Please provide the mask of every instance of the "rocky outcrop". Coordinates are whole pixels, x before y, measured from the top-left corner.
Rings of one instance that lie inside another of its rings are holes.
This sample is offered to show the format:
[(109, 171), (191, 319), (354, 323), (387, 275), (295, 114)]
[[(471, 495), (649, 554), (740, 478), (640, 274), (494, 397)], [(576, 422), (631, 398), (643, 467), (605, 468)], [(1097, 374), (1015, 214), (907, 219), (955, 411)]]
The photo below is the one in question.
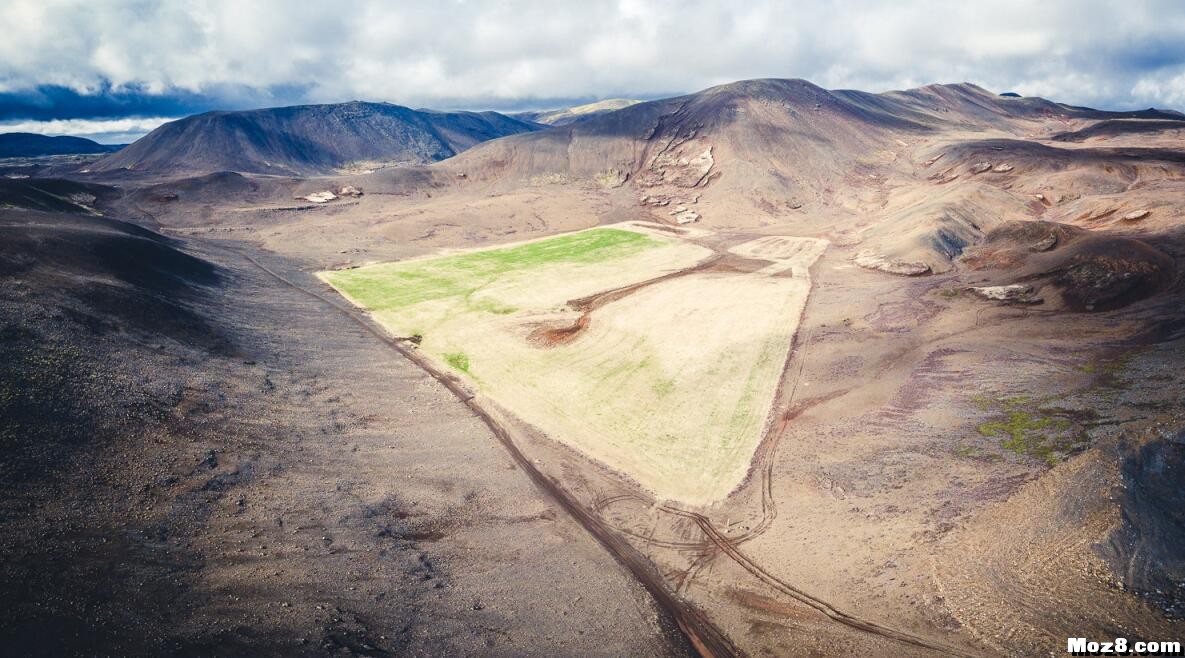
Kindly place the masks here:
[(714, 164), (712, 153), (712, 147), (708, 146), (704, 151), (691, 155), (685, 154), (683, 148), (668, 148), (652, 159), (646, 175), (641, 184), (648, 187), (671, 185), (682, 188), (691, 188), (699, 186), (705, 182)]
[(1035, 252), (1044, 252), (1048, 251), (1056, 246), (1058, 241), (1057, 234), (1055, 233), (1050, 233), (1050, 234), (1031, 245), (1030, 249)]
[(331, 191), (325, 191), (316, 192), (300, 197), (301, 199), (315, 203), (326, 203), (339, 197)]
[(701, 216), (695, 211), (679, 205), (675, 210), (671, 212), (678, 224), (686, 224), (698, 222)]
[(876, 270), (896, 275), (907, 276), (918, 276), (931, 273), (931, 266), (921, 262), (909, 262), (890, 258), (874, 252), (865, 250), (858, 253), (854, 260), (858, 266), (868, 269)]
[(1023, 284), (1011, 284), (1009, 285), (974, 287), (969, 287), (970, 291), (983, 299), (1008, 303), (1037, 304), (1043, 301), (1040, 297), (1034, 296), (1034, 290), (1032, 286)]
[(611, 168), (605, 171), (600, 172), (594, 176), (595, 182), (601, 187), (605, 189), (613, 189), (618, 188), (625, 184), (629, 178), (629, 173), (616, 168)]
[(1173, 281), (1175, 270), (1173, 258), (1141, 240), (1097, 233), (1069, 225), (1043, 221), (1008, 221), (988, 233), (984, 243), (971, 250), (961, 260), (962, 266), (989, 275), (988, 282), (993, 284), (976, 293), (1000, 301), (1019, 301), (1025, 287), (1039, 288), (1049, 304), (1076, 311), (1100, 311), (1120, 308), (1154, 294)]

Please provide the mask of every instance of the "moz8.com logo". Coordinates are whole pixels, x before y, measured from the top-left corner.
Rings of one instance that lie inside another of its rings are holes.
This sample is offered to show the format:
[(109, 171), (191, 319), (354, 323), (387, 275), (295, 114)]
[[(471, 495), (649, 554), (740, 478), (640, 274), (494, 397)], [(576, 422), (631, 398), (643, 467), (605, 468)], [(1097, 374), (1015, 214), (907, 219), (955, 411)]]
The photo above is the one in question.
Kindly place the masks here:
[(1099, 656), (1122, 655), (1149, 656), (1183, 656), (1181, 642), (1175, 641), (1132, 641), (1125, 638), (1116, 638), (1111, 641), (1090, 641), (1085, 638), (1067, 638), (1067, 652), (1073, 656)]

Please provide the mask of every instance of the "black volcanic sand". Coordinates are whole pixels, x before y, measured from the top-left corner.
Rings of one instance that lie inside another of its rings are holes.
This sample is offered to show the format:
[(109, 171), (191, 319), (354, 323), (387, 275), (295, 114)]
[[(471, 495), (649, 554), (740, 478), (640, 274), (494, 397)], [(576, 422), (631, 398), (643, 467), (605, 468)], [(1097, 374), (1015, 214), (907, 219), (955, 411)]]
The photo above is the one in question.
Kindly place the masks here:
[(6, 488), (0, 508), (0, 643), (8, 655), (426, 655), (482, 653), (504, 655), (661, 655), (686, 652), (681, 639), (643, 591), (590, 537), (535, 489), (479, 421), (434, 381), (341, 314), (271, 280), (231, 250), (191, 254), (178, 242), (121, 222), (88, 216), (0, 211), (0, 468)]

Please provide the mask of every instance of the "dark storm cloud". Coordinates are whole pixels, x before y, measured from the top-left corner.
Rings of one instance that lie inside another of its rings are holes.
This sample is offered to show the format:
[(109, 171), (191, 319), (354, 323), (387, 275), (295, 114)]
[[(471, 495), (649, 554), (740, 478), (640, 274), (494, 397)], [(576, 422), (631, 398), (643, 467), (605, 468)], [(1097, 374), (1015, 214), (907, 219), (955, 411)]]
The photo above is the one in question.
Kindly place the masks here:
[(995, 91), (1015, 91), (1075, 104), (1121, 109), (1149, 107), (1185, 108), (1185, 5), (1169, 0), (1116, 2), (1064, 0), (958, 3), (923, 0), (825, 2), (733, 2), (726, 0), (582, 2), (571, 1), (295, 2), (276, 0), (192, 0), (188, 2), (8, 0), (0, 5), (0, 123), (31, 119), (172, 116), (213, 109), (358, 99), (390, 101), (415, 106), (517, 109), (609, 97), (654, 97), (752, 77), (803, 77), (827, 87), (880, 91), (938, 82), (972, 81)]
[(183, 90), (171, 90), (167, 93), (152, 93), (135, 84), (116, 89), (108, 83), (89, 91), (81, 92), (64, 86), (44, 85), (29, 89), (0, 93), (0, 117), (7, 119), (31, 119), (35, 120), (140, 116), (175, 116), (220, 109), (238, 109), (299, 103), (307, 97), (308, 87), (284, 86), (267, 89), (231, 88), (215, 85), (200, 93)]

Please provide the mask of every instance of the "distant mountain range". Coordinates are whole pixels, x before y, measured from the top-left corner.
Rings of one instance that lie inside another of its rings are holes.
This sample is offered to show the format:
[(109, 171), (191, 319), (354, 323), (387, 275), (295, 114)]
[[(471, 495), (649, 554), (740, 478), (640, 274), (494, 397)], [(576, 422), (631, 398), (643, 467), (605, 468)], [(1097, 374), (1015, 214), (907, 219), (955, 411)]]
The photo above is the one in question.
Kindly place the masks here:
[(642, 101), (626, 99), (608, 99), (602, 101), (560, 109), (539, 111), (522, 112), (511, 114), (510, 116), (532, 122), (552, 126), (559, 126), (568, 125), (610, 112), (625, 108), (639, 103)]
[(539, 125), (493, 112), (443, 112), (413, 109), (391, 104), (354, 101), (340, 104), (310, 105), (243, 111), (204, 113), (164, 124), (131, 145), (89, 167), (92, 172), (145, 171), (156, 173), (203, 173), (226, 171), (261, 174), (308, 175), (333, 173), (345, 169), (365, 169), (394, 164), (423, 164), (447, 158), (486, 140), (539, 129)]
[[(891, 149), (897, 131), (920, 133), (959, 126), (979, 131), (1047, 117), (1152, 121), (1155, 129), (1181, 124), (1185, 116), (1169, 111), (1106, 112), (1060, 104), (1038, 98), (994, 94), (970, 84), (940, 85), (876, 94), (846, 90), (826, 90), (802, 80), (764, 79), (723, 85), (685, 96), (645, 102), (613, 99), (564, 109), (517, 113), (416, 110), (388, 103), (358, 102), (205, 113), (166, 123), (134, 143), (86, 167), (99, 174), (131, 172), (155, 175), (189, 175), (219, 172), (304, 176), (363, 171), (391, 165), (421, 165), (447, 159), (484, 142), (511, 136), (474, 152), (459, 165), (481, 172), (546, 174), (558, 171), (584, 176), (613, 169), (619, 175), (646, 176), (644, 160), (660, 156), (656, 144), (683, 159), (700, 156), (677, 145), (703, 142), (708, 136), (732, 154), (762, 154), (772, 162), (787, 162), (785, 171), (759, 167), (747, 175), (743, 185), (803, 189), (852, 171), (871, 144)], [(808, 172), (789, 164), (792, 156), (815, 164)], [(728, 156), (714, 150), (705, 158)], [(571, 144), (588, 142), (575, 151)]]
[(104, 145), (85, 138), (70, 136), (49, 136), (31, 133), (13, 132), (15, 133), (0, 133), (0, 158), (15, 157), (33, 157), (53, 155), (108, 153), (120, 149), (122, 145)]

